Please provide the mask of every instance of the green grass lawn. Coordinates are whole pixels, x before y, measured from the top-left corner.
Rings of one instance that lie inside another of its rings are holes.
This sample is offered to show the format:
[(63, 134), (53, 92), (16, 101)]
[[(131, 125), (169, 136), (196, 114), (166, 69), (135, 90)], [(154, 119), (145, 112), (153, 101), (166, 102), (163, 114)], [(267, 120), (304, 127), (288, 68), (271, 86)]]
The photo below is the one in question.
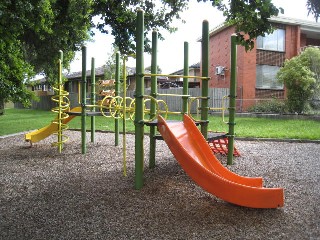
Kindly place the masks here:
[(249, 137), (272, 138), (299, 139), (320, 140), (320, 122), (312, 120), (296, 120), (278, 119), (256, 118), (237, 118), (236, 132), (237, 136), (242, 137)]
[[(320, 122), (312, 120), (298, 120), (294, 119), (290, 120), (264, 118), (244, 117), (236, 117), (236, 122), (235, 131), (237, 137), (275, 138), (299, 139), (320, 140)], [(49, 111), (44, 111), (25, 109), (5, 109), (5, 115), (0, 116), (0, 136), (15, 133), (37, 129), (46, 126), (55, 118), (55, 114)], [(114, 131), (114, 124), (115, 120), (112, 118), (96, 117), (96, 129), (106, 131)], [(209, 116), (209, 131), (228, 131), (228, 125), (222, 122), (221, 117), (213, 116)], [(81, 117), (77, 117), (69, 123), (69, 128), (74, 129), (81, 129)], [(134, 125), (132, 121), (126, 121), (126, 132), (134, 132)], [(90, 117), (87, 117), (87, 129), (90, 129)], [(170, 119), (181, 119), (181, 116), (171, 116)], [(119, 119), (120, 132), (122, 129), (123, 121)], [(148, 132), (148, 127), (146, 127), (144, 131)]]
[(56, 114), (49, 111), (45, 111), (26, 109), (5, 109), (5, 114), (0, 116), (0, 136), (3, 135), (11, 134), (20, 132), (27, 131), (40, 128), (46, 125), (52, 121), (56, 115)]

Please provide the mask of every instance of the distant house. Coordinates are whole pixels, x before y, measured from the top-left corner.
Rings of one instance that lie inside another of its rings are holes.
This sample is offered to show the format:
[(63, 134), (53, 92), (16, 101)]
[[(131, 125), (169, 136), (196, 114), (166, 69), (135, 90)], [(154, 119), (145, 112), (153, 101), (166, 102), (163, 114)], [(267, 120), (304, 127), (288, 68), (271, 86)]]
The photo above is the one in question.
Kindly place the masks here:
[[(64, 76), (67, 78), (67, 82), (65, 84), (65, 90), (69, 92), (70, 93), (78, 93), (79, 89), (79, 84), (82, 80), (82, 71), (77, 71), (79, 72), (75, 72), (67, 74)], [(105, 65), (100, 67), (95, 68), (95, 81), (104, 80), (106, 66)], [(90, 92), (91, 90), (91, 70), (87, 70), (86, 73), (87, 87), (87, 91)]]
[[(252, 51), (246, 52), (243, 46), (237, 46), (237, 111), (244, 111), (250, 106), (262, 100), (274, 98), (284, 99), (285, 95), (285, 89), (283, 85), (277, 82), (276, 75), (280, 68), (284, 63), (285, 59), (289, 59), (297, 55), (308, 46), (320, 46), (320, 24), (315, 22), (307, 21), (284, 17), (272, 17), (269, 21), (273, 24), (276, 29), (273, 33), (262, 37), (258, 37), (255, 41), (255, 47)], [(230, 37), (235, 31), (235, 27), (222, 24), (213, 29), (210, 33), (209, 38), (210, 54), (209, 52), (210, 68), (209, 72), (211, 79), (209, 82), (209, 88), (228, 88), (230, 83)]]
[(42, 79), (38, 79), (31, 81), (32, 82), (28, 83), (27, 88), (32, 91), (35, 92), (36, 96), (47, 96), (52, 95), (54, 94), (54, 90), (53, 90), (52, 86), (49, 85), (46, 78), (40, 78)]
[[(81, 81), (82, 77), (82, 73), (81, 71), (79, 72), (71, 73), (65, 76), (68, 80), (66, 84), (66, 90), (70, 92), (71, 93), (77, 93), (79, 88), (78, 87), (78, 86)], [(127, 67), (127, 90), (131, 90), (134, 91), (136, 87), (135, 74), (136, 74), (135, 69), (134, 67)], [(105, 79), (104, 78), (105, 66), (100, 67), (95, 69), (95, 73), (96, 81)], [(88, 70), (86, 74), (87, 81), (87, 85), (88, 93), (91, 89), (91, 70)], [(144, 80), (144, 85), (145, 89), (149, 89), (151, 86), (151, 77), (145, 75)], [(160, 76), (157, 79), (158, 86), (161, 88), (162, 83), (167, 82), (169, 78)], [(146, 71), (146, 73), (151, 73), (147, 71)]]
[[(196, 63), (189, 66), (189, 71), (188, 75), (191, 76), (200, 76), (200, 63)], [(189, 78), (188, 81), (188, 87), (191, 88), (199, 88), (200, 86), (200, 80), (196, 78)], [(169, 82), (173, 83), (181, 87), (182, 87), (183, 83), (183, 78), (170, 78), (169, 76)], [(181, 69), (179, 70), (174, 72), (169, 75), (183, 75), (184, 71), (185, 70)]]
[[(131, 72), (127, 77), (127, 82), (128, 90), (130, 90), (134, 91), (136, 88), (136, 73), (135, 68), (131, 68)], [(144, 88), (146, 89), (150, 89), (151, 87), (151, 77), (149, 76), (145, 76), (144, 79)], [(158, 88), (161, 88), (162, 83), (167, 82), (168, 80), (168, 78), (163, 76), (158, 76), (157, 78), (157, 82)], [(150, 73), (150, 71), (145, 71), (145, 73)]]
[[(82, 79), (82, 71), (70, 73), (63, 75), (67, 80), (64, 84), (64, 90), (69, 91), (69, 98), (73, 107), (79, 104), (78, 101), (79, 85)], [(53, 88), (48, 82), (46, 78), (42, 78), (32, 81), (29, 85), (28, 83), (28, 88), (33, 91), (34, 91), (37, 96), (51, 96), (56, 94), (53, 89)], [(95, 69), (95, 75), (96, 81), (100, 80), (104, 80), (105, 65)], [(87, 89), (88, 95), (91, 91), (91, 70), (87, 70), (86, 73), (87, 85)], [(45, 98), (41, 97), (40, 101), (49, 102), (44, 105), (43, 109), (50, 109), (52, 104), (48, 104), (51, 102), (51, 98)], [(45, 106), (48, 105), (48, 107)]]

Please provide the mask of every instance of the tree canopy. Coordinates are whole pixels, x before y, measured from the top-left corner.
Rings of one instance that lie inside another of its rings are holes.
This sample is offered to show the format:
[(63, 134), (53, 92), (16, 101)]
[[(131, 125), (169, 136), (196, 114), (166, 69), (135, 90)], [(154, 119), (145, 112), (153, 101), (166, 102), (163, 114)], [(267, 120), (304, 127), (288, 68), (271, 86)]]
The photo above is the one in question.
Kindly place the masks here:
[[(60, 48), (64, 53), (63, 66), (67, 67), (77, 51), (85, 41), (90, 39), (91, 29), (96, 27), (104, 33), (108, 33), (107, 26), (111, 27), (111, 33), (115, 38), (115, 43), (122, 53), (131, 53), (134, 49), (135, 23), (135, 10), (138, 6), (146, 12), (145, 20), (147, 30), (157, 27), (171, 31), (176, 30), (169, 25), (174, 18), (180, 18), (179, 13), (186, 7), (187, 2), (180, 0), (162, 0), (160, 8), (150, 1), (127, 0), (123, 1), (111, 0), (106, 1), (100, 0), (95, 1), (91, 0), (1, 0), (0, 5), (0, 88), (0, 101), (21, 101), (26, 104), (30, 103), (31, 93), (27, 91), (24, 83), (33, 76), (40, 73), (44, 73), (49, 81), (53, 84), (57, 69), (56, 65)], [(92, 22), (95, 16), (99, 16), (103, 21), (96, 25)]]
[[(32, 0), (1, 0), (0, 7), (0, 101), (6, 100), (21, 101), (27, 104), (30, 100), (31, 96), (24, 86), (25, 81), (36, 74), (43, 73), (53, 83), (56, 72), (56, 63), (59, 56), (58, 50), (63, 50), (64, 54), (63, 66), (67, 67), (77, 51), (85, 41), (90, 39), (91, 28), (98, 28), (101, 32), (114, 35), (115, 43), (121, 53), (128, 55), (135, 51), (135, 22), (136, 16), (135, 9), (139, 7), (145, 11), (145, 26), (146, 32), (154, 28), (159, 28), (159, 38), (162, 38), (161, 32), (166, 31), (172, 32), (176, 30), (172, 25), (173, 19), (180, 19), (180, 14), (188, 5), (188, 1), (180, 0), (161, 0), (157, 1), (149, 0), (142, 1), (138, 0), (125, 0), (121, 1), (115, 0)], [(278, 14), (281, 10), (274, 6), (270, 0), (229, 0), (227, 4), (220, 0), (210, 0), (213, 6), (222, 11), (229, 24), (235, 24), (238, 34), (238, 41), (249, 49), (253, 47), (253, 39), (273, 30), (267, 19), (271, 16)], [(308, 11), (318, 19), (319, 14), (319, 0), (308, 0)], [(149, 40), (146, 34), (146, 50), (150, 50)], [(95, 16), (101, 18), (98, 23), (92, 22)], [(209, 0), (197, 0), (205, 2)]]
[(278, 8), (269, 0), (254, 1), (250, 0), (232, 0), (227, 2), (230, 4), (226, 5), (223, 1), (217, 0), (211, 0), (213, 6), (215, 6), (220, 10), (221, 10), (226, 18), (226, 23), (230, 25), (234, 25), (236, 29), (238, 43), (244, 46), (246, 50), (251, 50), (254, 46), (254, 40), (259, 36), (265, 36), (265, 34), (272, 33), (273, 29), (272, 25), (267, 19), (273, 16), (277, 16), (279, 12), (283, 12), (283, 8)]
[(29, 79), (36, 74), (43, 73), (51, 79), (56, 73), (56, 65), (60, 49), (64, 50), (64, 62), (66, 66), (73, 58), (75, 53), (84, 41), (89, 39), (89, 30), (91, 26), (92, 5), (92, 1), (86, 0), (22, 0), (18, 1), (10, 0), (1, 0), (0, 5), (0, 80), (1, 84), (0, 91), (0, 100), (6, 100), (21, 101), (26, 104), (30, 103), (31, 93), (26, 90), (24, 83)]
[(308, 15), (311, 14), (314, 16), (316, 21), (318, 21), (318, 20), (320, 16), (320, 1), (318, 0), (308, 0), (307, 3)]

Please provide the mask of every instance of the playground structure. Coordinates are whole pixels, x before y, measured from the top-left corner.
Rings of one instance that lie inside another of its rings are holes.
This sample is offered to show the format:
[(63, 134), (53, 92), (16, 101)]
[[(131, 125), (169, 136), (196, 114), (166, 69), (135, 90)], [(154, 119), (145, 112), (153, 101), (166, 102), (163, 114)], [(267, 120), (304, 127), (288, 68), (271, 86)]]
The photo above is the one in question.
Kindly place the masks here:
[[(66, 128), (66, 123), (71, 120), (74, 115), (81, 115), (81, 123), (82, 153), (86, 153), (86, 116), (91, 116), (86, 108), (91, 108), (93, 119), (96, 114), (95, 109), (100, 108), (100, 114), (106, 117), (105, 111), (109, 112), (110, 116), (115, 118), (115, 144), (118, 145), (119, 125), (118, 119), (122, 118), (125, 129), (125, 120), (129, 118), (134, 119), (135, 131), (135, 189), (141, 189), (143, 185), (144, 157), (144, 126), (150, 127), (150, 143), (149, 168), (155, 168), (155, 158), (156, 140), (162, 137), (166, 142), (175, 157), (186, 172), (197, 184), (210, 193), (224, 200), (238, 205), (255, 208), (276, 208), (284, 205), (284, 194), (282, 188), (262, 188), (262, 178), (249, 178), (236, 175), (223, 166), (215, 157), (206, 140), (208, 133), (208, 111), (209, 49), (209, 26), (207, 21), (203, 21), (202, 40), (202, 76), (188, 76), (188, 43), (184, 45), (185, 54), (184, 61), (184, 75), (166, 75), (157, 73), (157, 31), (152, 32), (152, 51), (151, 74), (144, 73), (143, 55), (144, 51), (144, 18), (143, 11), (138, 10), (137, 15), (136, 76), (136, 88), (135, 99), (127, 106), (127, 99), (124, 91), (123, 98), (119, 97), (119, 70), (117, 66), (115, 83), (115, 96), (106, 96), (97, 106), (92, 94), (90, 105), (86, 104), (86, 51), (83, 47), (81, 102), (81, 107), (77, 107), (65, 114), (68, 102), (65, 98), (67, 94), (59, 87), (57, 100), (59, 106), (55, 110), (59, 115), (49, 126), (42, 131), (38, 129), (38, 133), (26, 135), (26, 139), (32, 141), (32, 137), (40, 134), (43, 138), (46, 134), (56, 132), (58, 139), (57, 144), (60, 152), (66, 139), (62, 133)], [(166, 103), (156, 98), (161, 95), (157, 93), (157, 76), (183, 77), (183, 95), (170, 95), (174, 97), (182, 97), (183, 101), (182, 111), (178, 113), (183, 117), (183, 121), (167, 122), (161, 115), (174, 114), (166, 108), (161, 110), (159, 105)], [(225, 135), (228, 139), (228, 164), (232, 164), (232, 160), (234, 152), (234, 131), (236, 76), (236, 38), (234, 34), (231, 38), (231, 73), (229, 119), (229, 132)], [(191, 97), (188, 93), (188, 78), (197, 78), (202, 80), (201, 89), (203, 94), (199, 97)], [(196, 121), (200, 126), (200, 130), (196, 127), (194, 119), (189, 116), (190, 105), (195, 99), (200, 99), (201, 119)], [(151, 76), (151, 96), (144, 95), (144, 76)], [(91, 140), (94, 141), (94, 120), (91, 120)], [(59, 68), (61, 72), (62, 54), (59, 63)], [(93, 71), (92, 76), (92, 87), (95, 83)], [(119, 67), (119, 54), (117, 54), (116, 61)], [(124, 176), (125, 174), (125, 150), (124, 152)], [(59, 86), (63, 85), (59, 76)], [(162, 136), (157, 136), (157, 128)], [(125, 147), (125, 130), (123, 139)], [(94, 59), (91, 67), (94, 69)], [(125, 76), (125, 65), (124, 67), (124, 80)]]

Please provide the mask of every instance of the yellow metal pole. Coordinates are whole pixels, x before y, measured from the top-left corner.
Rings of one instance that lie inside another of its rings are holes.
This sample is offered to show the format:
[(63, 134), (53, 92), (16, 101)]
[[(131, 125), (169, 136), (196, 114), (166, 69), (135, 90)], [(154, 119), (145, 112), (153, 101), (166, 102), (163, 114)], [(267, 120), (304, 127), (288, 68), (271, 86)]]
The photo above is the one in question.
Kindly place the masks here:
[(123, 114), (123, 175), (126, 176), (127, 176), (126, 162), (126, 93), (127, 95), (126, 88), (126, 57), (124, 57), (123, 60), (123, 110), (122, 108)]
[(61, 54), (59, 61), (59, 71), (58, 88), (59, 100), (58, 104), (59, 108), (58, 117), (58, 149), (60, 154), (62, 151), (62, 97), (63, 99), (62, 94), (62, 51)]
[(81, 90), (81, 85), (79, 80), (78, 82), (78, 104), (81, 104), (81, 91), (80, 88)]

